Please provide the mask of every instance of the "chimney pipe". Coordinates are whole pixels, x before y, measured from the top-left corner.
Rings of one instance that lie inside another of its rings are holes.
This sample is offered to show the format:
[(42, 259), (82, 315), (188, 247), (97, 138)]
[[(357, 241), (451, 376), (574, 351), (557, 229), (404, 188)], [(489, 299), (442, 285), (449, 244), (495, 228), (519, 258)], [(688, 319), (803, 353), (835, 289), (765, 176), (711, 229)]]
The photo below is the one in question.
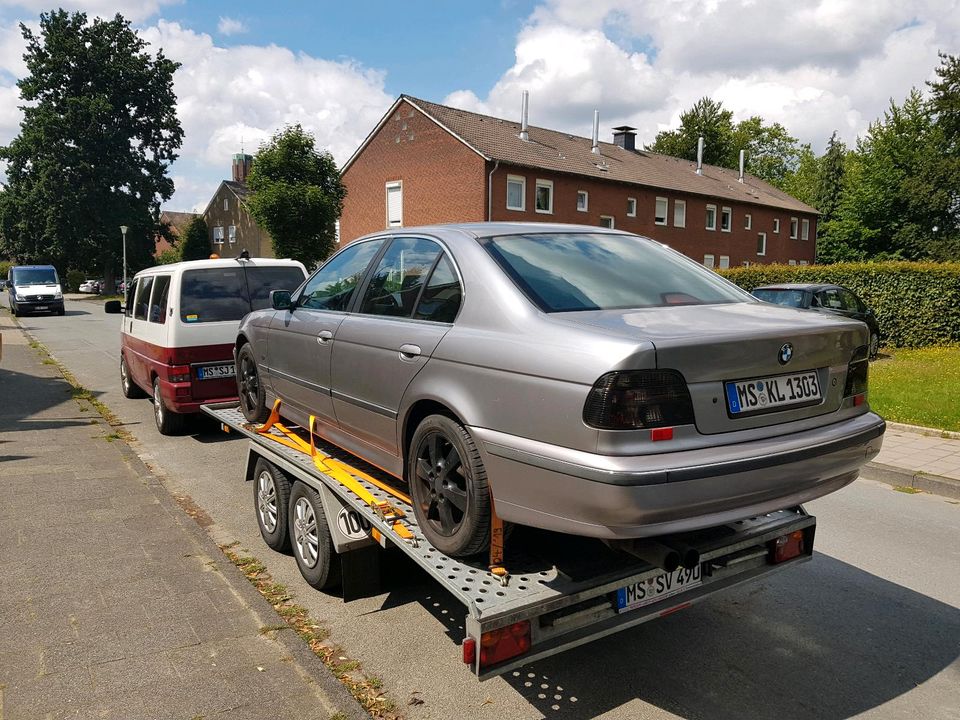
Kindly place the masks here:
[(702, 164), (704, 145), (704, 140), (703, 136), (698, 137), (697, 154), (697, 167), (696, 172), (698, 175), (702, 175)]
[(529, 140), (528, 129), (528, 98), (529, 94), (527, 90), (522, 91), (521, 127), (519, 138), (525, 142)]
[(596, 154), (600, 154), (599, 139), (599, 110), (595, 109), (594, 114), (592, 144), (592, 153)]
[(744, 182), (745, 154), (745, 152), (742, 148), (739, 153), (739, 182), (742, 183)]

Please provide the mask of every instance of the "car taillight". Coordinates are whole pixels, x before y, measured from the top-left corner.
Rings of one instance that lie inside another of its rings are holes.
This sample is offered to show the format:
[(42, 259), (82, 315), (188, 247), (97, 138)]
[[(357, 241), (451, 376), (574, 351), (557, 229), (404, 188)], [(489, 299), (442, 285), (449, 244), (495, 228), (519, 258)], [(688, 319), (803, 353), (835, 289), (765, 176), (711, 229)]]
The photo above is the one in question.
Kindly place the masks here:
[(866, 346), (860, 346), (854, 353), (848, 367), (846, 381), (844, 391), (844, 397), (854, 397), (857, 405), (862, 404), (863, 398), (867, 392), (868, 382), (868, 350)]
[(583, 411), (583, 421), (588, 425), (599, 429), (614, 430), (641, 429), (689, 424), (695, 421), (691, 398), (684, 378), (679, 372), (672, 370), (633, 370), (607, 373), (597, 380), (590, 392)]
[(173, 383), (184, 382), (189, 382), (191, 378), (189, 366), (172, 366), (168, 368), (168, 380)]
[[(479, 667), (488, 667), (525, 653), (531, 648), (531, 629), (529, 621), (521, 621), (511, 625), (483, 633), (479, 642)], [(474, 660), (477, 644), (473, 638), (467, 638), (463, 645), (463, 662), (471, 665)]]

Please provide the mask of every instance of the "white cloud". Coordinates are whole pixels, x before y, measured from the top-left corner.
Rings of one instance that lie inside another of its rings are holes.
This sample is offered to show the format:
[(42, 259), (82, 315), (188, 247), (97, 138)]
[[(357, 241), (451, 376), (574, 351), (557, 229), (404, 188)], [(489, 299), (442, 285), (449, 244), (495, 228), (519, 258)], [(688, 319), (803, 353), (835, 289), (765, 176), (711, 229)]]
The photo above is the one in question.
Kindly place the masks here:
[(183, 0), (60, 0), (54, 4), (47, 0), (0, 0), (0, 8), (8, 8), (26, 11), (32, 15), (37, 15), (42, 12), (50, 12), (52, 7), (57, 7), (70, 11), (82, 11), (91, 16), (97, 16), (105, 18), (112, 18), (118, 13), (133, 22), (141, 22), (157, 14), (163, 6), (180, 4)]
[(247, 25), (242, 20), (220, 16), (217, 28), (219, 33), (226, 36), (237, 34), (246, 33), (248, 29)]
[(590, 110), (599, 108), (604, 129), (624, 121), (639, 128), (639, 141), (650, 143), (658, 130), (676, 126), (681, 112), (705, 94), (721, 101), (740, 119), (754, 114), (783, 124), (796, 136), (820, 149), (834, 129), (849, 143), (888, 107), (890, 97), (900, 103), (913, 85), (922, 88), (938, 63), (937, 49), (952, 52), (960, 45), (960, 4), (955, 0), (819, 0), (803, 4), (788, 0), (666, 0), (651, 3), (632, 0), (548, 0), (534, 11), (517, 39), (515, 61), (484, 99), (464, 89), (449, 94), (446, 101), (464, 107), (518, 118), (521, 90), (530, 89), (531, 122), (588, 135)]

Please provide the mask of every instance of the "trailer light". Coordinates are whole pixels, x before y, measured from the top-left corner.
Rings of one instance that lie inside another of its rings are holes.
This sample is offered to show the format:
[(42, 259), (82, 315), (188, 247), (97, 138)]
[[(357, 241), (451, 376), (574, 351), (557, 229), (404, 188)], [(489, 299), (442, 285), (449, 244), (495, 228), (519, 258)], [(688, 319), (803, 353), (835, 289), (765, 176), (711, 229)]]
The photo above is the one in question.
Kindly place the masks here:
[(471, 637), (466, 637), (462, 643), (463, 661), (466, 664), (471, 665), (474, 663), (476, 656), (476, 640)]
[(499, 663), (527, 652), (531, 646), (531, 631), (530, 622), (525, 620), (491, 631), (483, 633), (480, 640), (479, 661), (480, 667), (487, 667)]
[(190, 370), (190, 366), (172, 366), (168, 368), (168, 380), (174, 383), (189, 382), (191, 378)]
[(795, 558), (803, 554), (805, 547), (803, 531), (798, 530), (786, 535), (777, 538), (768, 544), (770, 551), (769, 558), (770, 564), (778, 564)]

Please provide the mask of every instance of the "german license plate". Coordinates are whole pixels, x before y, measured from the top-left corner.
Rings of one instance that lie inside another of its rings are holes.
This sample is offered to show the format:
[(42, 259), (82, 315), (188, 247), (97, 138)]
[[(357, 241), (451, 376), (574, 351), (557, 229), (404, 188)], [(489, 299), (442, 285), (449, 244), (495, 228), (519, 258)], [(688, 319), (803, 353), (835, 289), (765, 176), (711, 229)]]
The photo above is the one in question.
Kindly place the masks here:
[(702, 584), (702, 565), (698, 564), (694, 569), (679, 568), (671, 573), (666, 573), (635, 583), (620, 588), (616, 591), (615, 606), (620, 613), (648, 605), (665, 598), (679, 594)]
[(760, 378), (725, 383), (725, 388), (729, 411), (732, 415), (816, 402), (822, 398), (817, 371), (809, 371), (801, 373)]
[(223, 364), (219, 365), (214, 365), (202, 366), (197, 368), (197, 376), (199, 380), (227, 378), (235, 376), (235, 366), (232, 364)]
[(48, 306), (41, 305), (37, 305), (35, 309), (39, 311), (44, 311), (48, 309)]

